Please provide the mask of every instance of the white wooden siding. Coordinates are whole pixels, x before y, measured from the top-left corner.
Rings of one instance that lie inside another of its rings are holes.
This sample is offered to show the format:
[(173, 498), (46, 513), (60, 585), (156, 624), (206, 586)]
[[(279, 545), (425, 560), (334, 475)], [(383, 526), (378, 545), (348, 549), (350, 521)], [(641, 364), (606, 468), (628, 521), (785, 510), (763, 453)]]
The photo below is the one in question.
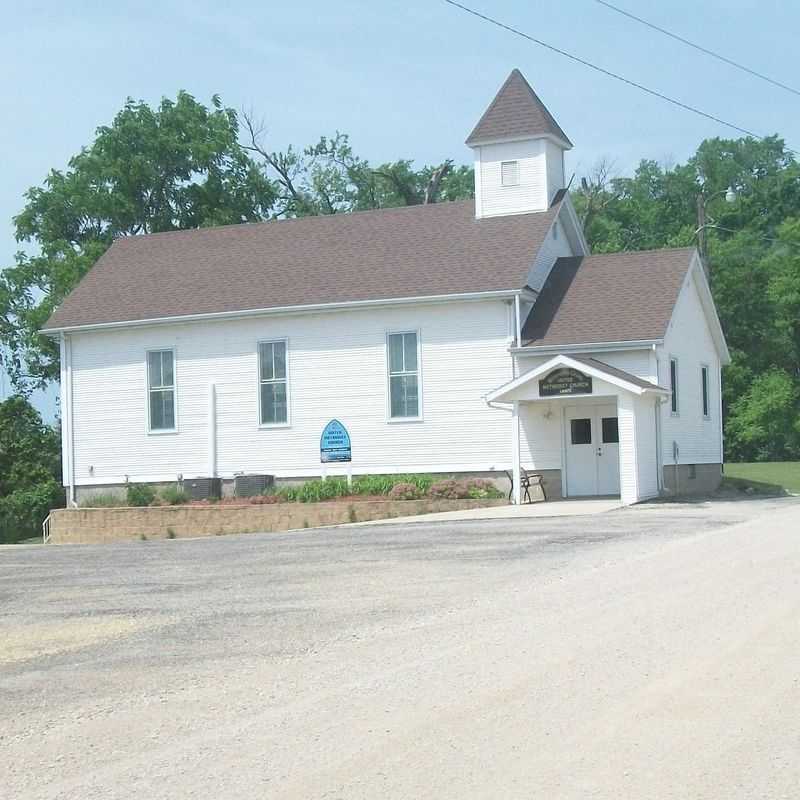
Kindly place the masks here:
[[(639, 378), (656, 382), (657, 377), (651, 357), (652, 350), (647, 348), (638, 348), (633, 350), (591, 351), (580, 352), (581, 356), (594, 358), (604, 363), (625, 371)], [(523, 374), (539, 366), (552, 359), (553, 354), (545, 356), (527, 356), (518, 358), (518, 373)]]
[[(719, 381), (720, 359), (712, 337), (694, 280), (691, 275), (680, 293), (663, 346), (658, 349), (658, 360), (661, 386), (670, 387), (669, 358), (678, 358), (678, 416), (672, 416), (669, 402), (662, 405), (663, 459), (665, 464), (673, 464), (673, 440), (679, 444), (679, 464), (708, 463), (720, 463), (722, 437), (719, 398)], [(709, 401), (710, 419), (703, 419), (701, 369), (704, 364), (709, 367)]]
[[(510, 467), (511, 448), (508, 412), (486, 406), (483, 395), (511, 379), (507, 307), (502, 301), (477, 301), (310, 315), (252, 318), (233, 321), (158, 326), (73, 335), (75, 475), (77, 485), (170, 480), (207, 474), (209, 459), (209, 384), (216, 384), (217, 460), (219, 474), (227, 478), (239, 471), (294, 476), (320, 475), (319, 440), (324, 424), (336, 417), (348, 428), (352, 440), (354, 472), (485, 470)], [(420, 330), (423, 422), (387, 422), (387, 378), (385, 344), (387, 330)], [(257, 341), (288, 338), (290, 428), (258, 429)], [(171, 346), (176, 352), (178, 430), (176, 434), (147, 435), (146, 350)]]
[(563, 151), (559, 146), (549, 140), (545, 140), (546, 169), (547, 181), (548, 204), (552, 201), (557, 191), (565, 186), (564, 164)]
[[(525, 141), (486, 145), (476, 148), (478, 155), (476, 178), (476, 216), (483, 217), (547, 210), (549, 203), (547, 184), (547, 160), (544, 140), (529, 140)], [(519, 161), (519, 184), (515, 186), (501, 186), (501, 163), (510, 160)]]

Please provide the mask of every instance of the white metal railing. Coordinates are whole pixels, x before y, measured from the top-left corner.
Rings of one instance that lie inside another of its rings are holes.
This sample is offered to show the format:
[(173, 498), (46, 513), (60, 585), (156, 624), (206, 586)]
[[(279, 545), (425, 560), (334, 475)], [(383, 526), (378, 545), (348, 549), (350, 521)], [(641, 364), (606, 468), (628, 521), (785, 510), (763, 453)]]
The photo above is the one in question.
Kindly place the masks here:
[(47, 544), (50, 538), (51, 515), (50, 517), (49, 513), (42, 524), (43, 544)]

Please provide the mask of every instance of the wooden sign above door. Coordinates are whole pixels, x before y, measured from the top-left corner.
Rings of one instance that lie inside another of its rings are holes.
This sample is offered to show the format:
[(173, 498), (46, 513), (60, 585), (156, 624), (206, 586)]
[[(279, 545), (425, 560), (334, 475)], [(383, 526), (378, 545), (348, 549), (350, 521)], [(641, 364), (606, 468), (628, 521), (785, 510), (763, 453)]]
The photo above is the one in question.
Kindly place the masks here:
[(541, 397), (582, 394), (592, 394), (592, 378), (572, 368), (558, 368), (539, 381), (539, 393)]

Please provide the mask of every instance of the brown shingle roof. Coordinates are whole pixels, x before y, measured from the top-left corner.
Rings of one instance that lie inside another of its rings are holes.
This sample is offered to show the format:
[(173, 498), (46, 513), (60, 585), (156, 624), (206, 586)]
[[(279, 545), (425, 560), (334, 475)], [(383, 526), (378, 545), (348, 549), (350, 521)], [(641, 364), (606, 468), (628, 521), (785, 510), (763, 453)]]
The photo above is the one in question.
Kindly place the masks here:
[(588, 366), (593, 367), (627, 382), (644, 389), (651, 389), (655, 388), (666, 390), (650, 381), (643, 379), (625, 371), (594, 358), (570, 354), (570, 358)]
[(518, 69), (514, 69), (509, 76), (467, 139), (465, 144), (472, 146), (493, 141), (550, 135), (562, 140), (571, 148), (572, 143)]
[(571, 344), (663, 339), (679, 292), (691, 260), (694, 250), (685, 248), (620, 253), (558, 259), (551, 272), (523, 328), (523, 338), (525, 346), (557, 346)]
[(475, 220), (473, 201), (467, 201), (156, 234), (119, 238), (52, 315), (45, 329), (316, 304), (518, 289), (524, 287), (529, 269), (559, 207), (555, 206), (545, 212)]

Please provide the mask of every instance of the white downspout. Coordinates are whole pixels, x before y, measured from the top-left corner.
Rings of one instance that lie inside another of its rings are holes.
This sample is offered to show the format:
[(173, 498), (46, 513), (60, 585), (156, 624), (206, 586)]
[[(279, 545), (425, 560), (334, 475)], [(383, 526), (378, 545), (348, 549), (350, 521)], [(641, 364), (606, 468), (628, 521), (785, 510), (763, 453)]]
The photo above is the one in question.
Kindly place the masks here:
[(74, 430), (73, 397), (72, 342), (62, 333), (61, 338), (61, 356), (64, 366), (65, 385), (62, 389), (63, 400), (64, 404), (62, 443), (65, 453), (64, 465), (66, 469), (67, 491), (67, 507), (76, 507), (74, 455)]
[(516, 345), (518, 348), (522, 346), (521, 341), (521, 320), (520, 299), (520, 295), (516, 294), (514, 297), (515, 323), (515, 327)]
[(208, 406), (208, 473), (211, 478), (217, 477), (217, 431), (216, 408), (216, 387), (214, 383), (209, 383)]
[(519, 401), (515, 400), (513, 403), (512, 418), (512, 424), (513, 462), (512, 466), (513, 472), (513, 494), (514, 504), (518, 506), (521, 504), (521, 476), (520, 453)]

